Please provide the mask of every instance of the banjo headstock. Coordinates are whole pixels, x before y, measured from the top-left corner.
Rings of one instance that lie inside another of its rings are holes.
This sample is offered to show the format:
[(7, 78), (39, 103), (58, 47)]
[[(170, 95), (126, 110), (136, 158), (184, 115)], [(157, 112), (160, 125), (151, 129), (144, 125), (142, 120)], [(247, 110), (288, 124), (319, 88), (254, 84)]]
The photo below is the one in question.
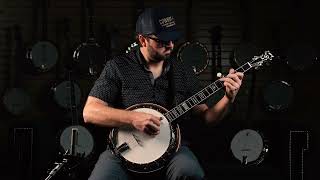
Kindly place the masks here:
[(125, 52), (128, 53), (133, 50), (139, 48), (139, 46), (137, 42), (134, 42), (130, 44), (127, 48)]
[(257, 69), (266, 64), (268, 65), (272, 60), (274, 56), (270, 51), (265, 51), (264, 53), (259, 56), (254, 56), (250, 62), (249, 63), (253, 68)]

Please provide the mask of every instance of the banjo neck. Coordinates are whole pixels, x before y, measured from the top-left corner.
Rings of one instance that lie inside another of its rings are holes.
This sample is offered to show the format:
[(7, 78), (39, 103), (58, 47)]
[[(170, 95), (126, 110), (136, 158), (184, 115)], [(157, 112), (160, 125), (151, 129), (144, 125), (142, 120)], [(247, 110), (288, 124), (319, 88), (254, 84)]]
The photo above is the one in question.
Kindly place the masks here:
[(70, 108), (72, 115), (72, 125), (79, 125), (78, 118), (77, 106), (76, 102), (75, 93), (75, 88), (74, 81), (73, 77), (72, 70), (69, 70), (68, 74), (69, 78), (70, 86), (70, 102), (71, 100)]
[[(217, 80), (212, 83), (201, 90), (178, 105), (176, 106), (166, 113), (164, 115), (168, 120), (171, 123), (190, 110), (195, 106), (199, 104), (217, 92), (224, 87), (223, 83), (219, 80)], [(253, 67), (255, 67), (250, 63), (252, 62), (248, 62), (236, 69), (237, 72), (241, 72), (245, 73)]]

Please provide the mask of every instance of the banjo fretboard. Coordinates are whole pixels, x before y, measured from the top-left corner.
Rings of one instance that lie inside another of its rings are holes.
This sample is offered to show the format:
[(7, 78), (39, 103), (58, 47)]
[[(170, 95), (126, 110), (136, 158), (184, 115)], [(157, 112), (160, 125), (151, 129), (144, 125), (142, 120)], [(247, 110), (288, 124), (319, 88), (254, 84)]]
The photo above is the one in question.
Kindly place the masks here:
[[(194, 95), (190, 97), (163, 115), (169, 120), (167, 121), (172, 122), (177, 119), (192, 108), (208, 98), (212, 95), (219, 91), (219, 90), (223, 88), (223, 84), (220, 80), (216, 80), (216, 81), (207, 86)], [(241, 72), (245, 73), (246, 72), (253, 67), (250, 62), (248, 62), (236, 69), (237, 72)]]

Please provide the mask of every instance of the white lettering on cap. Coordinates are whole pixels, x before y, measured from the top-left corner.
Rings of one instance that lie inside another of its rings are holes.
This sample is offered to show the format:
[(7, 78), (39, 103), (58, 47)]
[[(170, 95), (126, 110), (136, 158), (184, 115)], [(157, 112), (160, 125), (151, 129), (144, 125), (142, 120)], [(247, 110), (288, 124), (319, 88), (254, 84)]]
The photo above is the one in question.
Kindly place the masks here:
[(168, 28), (175, 25), (175, 21), (173, 17), (171, 16), (167, 17), (166, 17), (159, 20), (160, 25), (164, 27)]

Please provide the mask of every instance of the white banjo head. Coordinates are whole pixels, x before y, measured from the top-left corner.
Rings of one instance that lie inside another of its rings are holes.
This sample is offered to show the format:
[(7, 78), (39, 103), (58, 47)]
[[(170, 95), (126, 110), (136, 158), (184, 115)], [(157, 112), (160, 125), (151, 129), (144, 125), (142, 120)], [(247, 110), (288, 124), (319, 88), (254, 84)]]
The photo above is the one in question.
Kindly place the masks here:
[(75, 142), (75, 146), (74, 148), (75, 154), (80, 155), (86, 157), (90, 155), (93, 151), (94, 145), (94, 139), (90, 132), (84, 127), (79, 125), (74, 125), (76, 126), (70, 126), (64, 129), (60, 137), (60, 144), (64, 151), (65, 153), (68, 149), (69, 151), (71, 148), (72, 129), (77, 129), (77, 138)]
[(47, 41), (41, 41), (37, 43), (32, 47), (31, 55), (28, 55), (32, 57), (27, 57), (31, 59), (33, 64), (35, 67), (36, 68), (41, 71), (47, 71), (53, 67), (56, 63), (58, 59), (58, 51), (57, 49), (51, 42)]
[(261, 162), (265, 152), (269, 151), (268, 150), (261, 135), (256, 131), (249, 129), (246, 129), (239, 131), (234, 137), (231, 142), (231, 149), (234, 156), (237, 159), (243, 164), (247, 165), (248, 164), (256, 164)]
[(153, 109), (147, 108), (139, 108), (134, 110), (135, 111), (143, 112), (152, 114), (159, 117), (162, 117), (160, 128), (160, 132), (157, 136), (152, 136), (141, 132), (137, 130), (123, 128), (119, 129), (118, 136), (117, 138), (118, 142), (116, 146), (118, 147), (124, 143), (128, 143), (129, 149), (121, 153), (121, 154), (125, 159), (138, 164), (144, 164), (152, 162), (160, 158), (167, 150), (170, 144), (171, 134), (170, 124), (163, 114)]

